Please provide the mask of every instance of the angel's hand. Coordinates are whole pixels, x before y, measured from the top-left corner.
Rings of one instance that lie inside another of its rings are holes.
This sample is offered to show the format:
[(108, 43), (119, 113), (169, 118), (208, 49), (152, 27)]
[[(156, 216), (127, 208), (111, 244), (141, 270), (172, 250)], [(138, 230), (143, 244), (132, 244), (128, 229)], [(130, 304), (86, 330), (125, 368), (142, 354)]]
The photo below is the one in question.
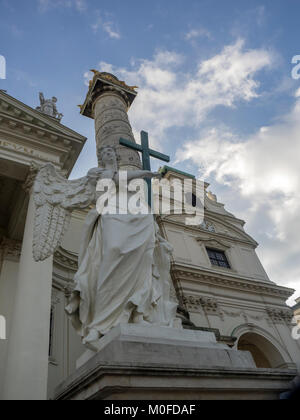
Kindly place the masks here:
[(101, 175), (101, 179), (113, 179), (115, 174), (116, 174), (116, 172), (112, 170), (105, 170), (103, 171), (102, 171)]
[(162, 176), (160, 172), (157, 172), (145, 171), (145, 173), (144, 177), (147, 178), (159, 178), (159, 180)]
[(154, 172), (153, 174), (154, 176), (152, 177), (160, 179), (162, 178), (162, 173), (160, 172)]

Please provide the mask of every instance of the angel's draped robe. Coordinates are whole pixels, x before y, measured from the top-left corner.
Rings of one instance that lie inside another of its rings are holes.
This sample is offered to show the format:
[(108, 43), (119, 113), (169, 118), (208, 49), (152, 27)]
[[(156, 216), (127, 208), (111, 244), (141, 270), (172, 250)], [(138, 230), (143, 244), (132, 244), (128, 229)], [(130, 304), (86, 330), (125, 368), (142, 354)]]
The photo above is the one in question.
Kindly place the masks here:
[(170, 276), (170, 264), (171, 246), (159, 235), (156, 223), (152, 214), (141, 214), (137, 215), (127, 214), (106, 214), (100, 215), (95, 208), (87, 216), (84, 227), (84, 232), (79, 259), (79, 268), (74, 278), (76, 291), (80, 293), (80, 305), (79, 309), (72, 319), (74, 327), (82, 337), (86, 337), (91, 329), (96, 329), (101, 335), (106, 333), (113, 327), (119, 324), (132, 322), (133, 315), (137, 313), (141, 314), (143, 319), (152, 324), (167, 326), (173, 326), (173, 322), (176, 316), (177, 301), (174, 295), (174, 290)]

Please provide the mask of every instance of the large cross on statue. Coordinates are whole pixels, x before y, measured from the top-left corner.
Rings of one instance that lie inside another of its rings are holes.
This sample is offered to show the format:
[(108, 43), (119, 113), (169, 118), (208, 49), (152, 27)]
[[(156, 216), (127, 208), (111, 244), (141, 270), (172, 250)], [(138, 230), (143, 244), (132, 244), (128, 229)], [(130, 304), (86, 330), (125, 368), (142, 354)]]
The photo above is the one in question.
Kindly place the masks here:
[[(128, 147), (142, 153), (142, 159), (143, 169), (151, 171), (150, 156), (166, 162), (170, 162), (170, 157), (159, 152), (153, 150), (149, 148), (149, 144), (148, 133), (144, 131), (141, 131), (141, 145), (136, 144), (132, 141), (120, 138), (120, 144), (124, 146)], [(146, 179), (148, 186), (148, 204), (151, 209), (152, 194), (151, 179)]]

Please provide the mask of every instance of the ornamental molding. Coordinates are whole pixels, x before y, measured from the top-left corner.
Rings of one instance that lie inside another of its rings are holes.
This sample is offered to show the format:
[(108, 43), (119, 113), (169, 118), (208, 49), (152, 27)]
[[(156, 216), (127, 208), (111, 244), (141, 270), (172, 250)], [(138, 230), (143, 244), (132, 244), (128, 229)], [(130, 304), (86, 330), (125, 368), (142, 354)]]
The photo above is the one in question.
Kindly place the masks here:
[(210, 315), (216, 315), (223, 319), (223, 315), (221, 310), (220, 309), (217, 299), (208, 297), (191, 295), (183, 295), (183, 302), (187, 309), (193, 311), (201, 312), (201, 309), (205, 314)]
[[(52, 162), (53, 164), (57, 164), (57, 161), (52, 158), (49, 153), (44, 153), (37, 149), (26, 146), (16, 143), (16, 140), (20, 137), (17, 133), (13, 133), (13, 139), (9, 140), (5, 132), (6, 140), (0, 140), (0, 148), (7, 153), (12, 153), (25, 156), (28, 158), (32, 159), (34, 158), (46, 162)], [(23, 138), (24, 141), (24, 135)], [(10, 135), (11, 137), (11, 132)]]
[(28, 174), (25, 181), (22, 186), (23, 190), (27, 192), (28, 193), (30, 193), (31, 190), (35, 181), (37, 175), (39, 171), (41, 166), (35, 163), (36, 162), (31, 162), (31, 165), (30, 165)]
[(106, 72), (102, 72), (95, 70), (91, 70), (94, 74), (93, 80), (89, 81), (89, 87), (92, 87), (94, 81), (98, 76), (108, 82), (112, 83), (121, 87), (129, 90), (133, 92), (134, 93), (138, 93), (134, 90), (138, 88), (137, 86), (131, 86), (127, 85), (124, 81), (119, 80), (117, 77), (112, 74)]
[(195, 271), (188, 267), (173, 262), (172, 269), (176, 274), (177, 278), (181, 280), (185, 279), (191, 281), (201, 282), (205, 284), (211, 285), (249, 292), (279, 297), (286, 300), (294, 293), (294, 290), (286, 287), (278, 286), (273, 283), (269, 283), (248, 279), (243, 280), (239, 277), (231, 277), (226, 273), (219, 274), (204, 272), (199, 270)]
[(54, 258), (54, 263), (66, 270), (70, 270), (76, 272), (78, 268), (78, 256), (66, 250), (61, 247), (60, 246), (56, 252), (55, 251)]
[(192, 295), (187, 295), (183, 294), (183, 302), (186, 307), (189, 311), (202, 312), (208, 315), (215, 315), (220, 317), (224, 322), (225, 316), (232, 318), (242, 318), (248, 324), (250, 320), (258, 322), (265, 321), (271, 326), (271, 321), (278, 323), (290, 323), (293, 315), (292, 311), (288, 309), (284, 309), (268, 308), (264, 309), (260, 315), (254, 315), (250, 313), (243, 309), (236, 311), (231, 310), (227, 310), (221, 307), (217, 299), (208, 297)]
[[(94, 90), (92, 94), (93, 106), (93, 110), (97, 102), (102, 96), (103, 93), (109, 93), (111, 94), (112, 92), (119, 96), (125, 103), (125, 104), (128, 108), (130, 104), (130, 101), (127, 94), (117, 86), (104, 86), (102, 87)], [(81, 104), (79, 108), (82, 108)], [(112, 105), (114, 105), (113, 102)]]
[(222, 309), (223, 314), (228, 315), (226, 316), (234, 318), (241, 317), (242, 317), (246, 323), (248, 323), (250, 319), (251, 320), (258, 322), (264, 321), (265, 320), (269, 326), (271, 325), (270, 322), (270, 320), (266, 312), (265, 312), (261, 315), (256, 315), (250, 314), (244, 310), (236, 311), (228, 311), (224, 309)]
[(207, 231), (211, 232), (216, 233), (215, 227), (213, 223), (205, 219), (201, 224), (200, 227), (201, 228), (206, 231)]
[(196, 238), (195, 238), (198, 243), (203, 244), (206, 246), (218, 249), (224, 251), (225, 251), (231, 248), (230, 244), (227, 243), (227, 242), (211, 237), (198, 237)]
[(287, 309), (271, 308), (270, 307), (266, 309), (266, 310), (270, 319), (275, 323), (286, 323), (290, 324), (292, 320), (293, 316), (293, 312), (291, 309)]
[(53, 307), (61, 302), (59, 295), (59, 290), (52, 288), (51, 304)]

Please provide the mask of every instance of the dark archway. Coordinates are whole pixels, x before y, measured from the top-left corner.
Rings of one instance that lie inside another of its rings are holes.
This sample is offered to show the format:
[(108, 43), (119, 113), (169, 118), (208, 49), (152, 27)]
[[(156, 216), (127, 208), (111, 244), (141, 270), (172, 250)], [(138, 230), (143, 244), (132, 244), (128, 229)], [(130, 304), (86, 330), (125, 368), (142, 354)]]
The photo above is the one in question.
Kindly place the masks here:
[(253, 332), (249, 332), (242, 335), (239, 339), (237, 346), (238, 350), (250, 351), (256, 364), (257, 368), (284, 368), (285, 362), (280, 352), (271, 342), (261, 335)]

